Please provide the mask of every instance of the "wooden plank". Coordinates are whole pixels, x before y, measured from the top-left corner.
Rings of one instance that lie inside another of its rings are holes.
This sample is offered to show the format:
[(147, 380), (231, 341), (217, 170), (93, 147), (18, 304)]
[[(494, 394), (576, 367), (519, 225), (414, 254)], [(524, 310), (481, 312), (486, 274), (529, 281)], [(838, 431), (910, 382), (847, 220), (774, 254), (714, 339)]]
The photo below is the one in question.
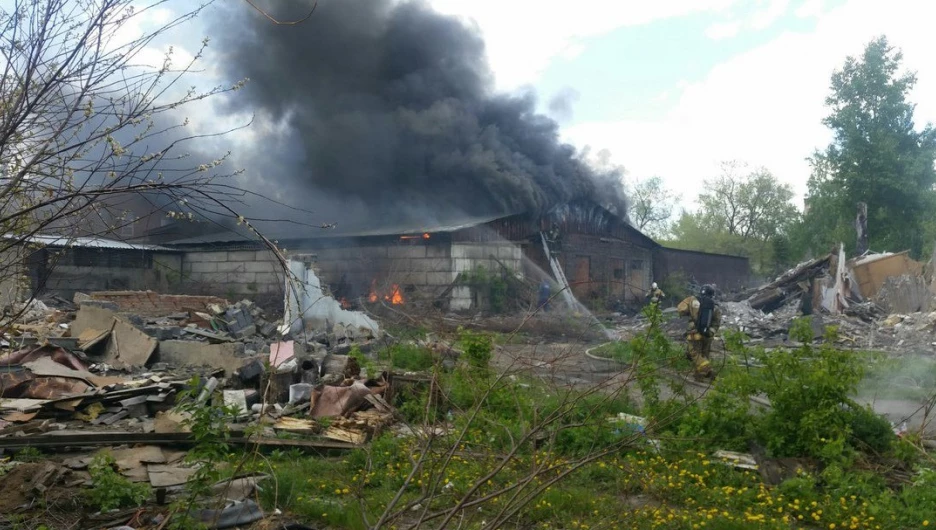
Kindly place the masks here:
[[(20, 448), (29, 446), (46, 448), (88, 446), (114, 446), (127, 444), (172, 445), (189, 446), (194, 445), (195, 439), (191, 433), (121, 433), (47, 434), (4, 438), (0, 438), (0, 448)], [(361, 447), (358, 445), (329, 440), (287, 440), (268, 438), (246, 438), (239, 436), (225, 440), (228, 444), (262, 448), (292, 448), (316, 451), (348, 450)]]
[(86, 328), (77, 338), (77, 348), (83, 351), (87, 351), (92, 349), (99, 344), (103, 343), (109, 337), (111, 332), (110, 329), (101, 330), (92, 328)]

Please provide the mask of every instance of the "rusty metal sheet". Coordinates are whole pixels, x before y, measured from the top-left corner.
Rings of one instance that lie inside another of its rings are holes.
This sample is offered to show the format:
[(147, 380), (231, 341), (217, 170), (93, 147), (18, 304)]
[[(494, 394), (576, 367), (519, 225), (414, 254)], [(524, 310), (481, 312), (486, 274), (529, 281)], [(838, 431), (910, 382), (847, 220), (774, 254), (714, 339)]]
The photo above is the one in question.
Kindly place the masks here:
[(313, 392), (313, 402), (309, 414), (314, 418), (344, 416), (359, 409), (363, 405), (367, 403), (366, 396), (372, 393), (372, 390), (359, 381), (355, 381), (351, 386), (344, 387), (326, 386), (320, 391)]
[(11, 398), (54, 399), (86, 392), (92, 387), (79, 379), (73, 379), (62, 377), (38, 377), (26, 370), (20, 370), (13, 372), (0, 372), (0, 397)]
[(8, 354), (0, 358), (0, 366), (6, 366), (19, 365), (47, 357), (52, 359), (52, 361), (72, 369), (82, 371), (87, 371), (88, 367), (75, 355), (60, 347), (53, 346), (48, 344), (34, 348), (22, 350)]

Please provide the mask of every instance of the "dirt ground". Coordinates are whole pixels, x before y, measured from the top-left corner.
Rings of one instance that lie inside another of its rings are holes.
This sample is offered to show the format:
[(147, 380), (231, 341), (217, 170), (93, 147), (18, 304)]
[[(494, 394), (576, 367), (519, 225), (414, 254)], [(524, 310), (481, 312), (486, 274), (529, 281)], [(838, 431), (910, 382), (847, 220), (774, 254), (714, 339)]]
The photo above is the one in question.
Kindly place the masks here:
[[(560, 387), (570, 387), (585, 388), (599, 383), (609, 392), (621, 391), (622, 386), (629, 397), (637, 404), (643, 402), (640, 393), (633, 383), (633, 374), (629, 371), (630, 367), (596, 359), (587, 354), (588, 350), (604, 342), (594, 335), (573, 340), (541, 336), (533, 340), (534, 334), (525, 334), (526, 343), (511, 343), (499, 345), (496, 349), (494, 363), (498, 368), (512, 372), (534, 375)], [(936, 435), (936, 425), (929, 421), (925, 400), (865, 394), (856, 397), (856, 401), (869, 405), (898, 427), (905, 423), (909, 429), (914, 430), (923, 427), (927, 435)], [(667, 369), (661, 390), (663, 399), (672, 395), (671, 384), (682, 384), (692, 396), (700, 397), (710, 389), (708, 385), (692, 381), (688, 373)], [(680, 341), (685, 325), (680, 319), (670, 319), (663, 326), (672, 340)], [(640, 328), (640, 323), (629, 319), (628, 324), (616, 326), (612, 331), (623, 339), (631, 338)], [(713, 347), (713, 364), (717, 366), (724, 357), (723, 346), (719, 343)], [(792, 345), (783, 338), (775, 346)], [(922, 338), (912, 342), (916, 345), (926, 339)], [(888, 345), (897, 349), (896, 343), (891, 341)], [(846, 342), (840, 347), (849, 347)]]

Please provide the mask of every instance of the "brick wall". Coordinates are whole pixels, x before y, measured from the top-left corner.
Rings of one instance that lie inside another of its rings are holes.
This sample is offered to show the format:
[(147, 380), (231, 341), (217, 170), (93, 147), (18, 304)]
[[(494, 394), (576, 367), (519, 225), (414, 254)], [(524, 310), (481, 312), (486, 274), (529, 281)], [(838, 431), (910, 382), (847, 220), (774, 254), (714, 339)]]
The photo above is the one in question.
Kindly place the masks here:
[(117, 304), (121, 311), (131, 312), (143, 315), (163, 315), (169, 313), (191, 310), (206, 311), (208, 304), (220, 304), (225, 307), (229, 302), (222, 298), (211, 296), (172, 295), (155, 293), (151, 291), (108, 291), (91, 293), (91, 298), (95, 300), (108, 301)]

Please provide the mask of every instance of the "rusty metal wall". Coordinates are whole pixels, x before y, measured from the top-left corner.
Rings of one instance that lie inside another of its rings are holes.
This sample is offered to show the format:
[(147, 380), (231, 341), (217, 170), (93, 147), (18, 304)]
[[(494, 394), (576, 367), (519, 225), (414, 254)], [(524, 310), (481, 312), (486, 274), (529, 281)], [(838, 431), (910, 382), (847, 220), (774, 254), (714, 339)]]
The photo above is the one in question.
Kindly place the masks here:
[(751, 278), (750, 267), (748, 258), (675, 249), (660, 247), (654, 254), (653, 276), (655, 281), (662, 281), (669, 276), (677, 274), (684, 276), (686, 280), (699, 284), (708, 283), (715, 284), (722, 290), (735, 290), (746, 287)]

